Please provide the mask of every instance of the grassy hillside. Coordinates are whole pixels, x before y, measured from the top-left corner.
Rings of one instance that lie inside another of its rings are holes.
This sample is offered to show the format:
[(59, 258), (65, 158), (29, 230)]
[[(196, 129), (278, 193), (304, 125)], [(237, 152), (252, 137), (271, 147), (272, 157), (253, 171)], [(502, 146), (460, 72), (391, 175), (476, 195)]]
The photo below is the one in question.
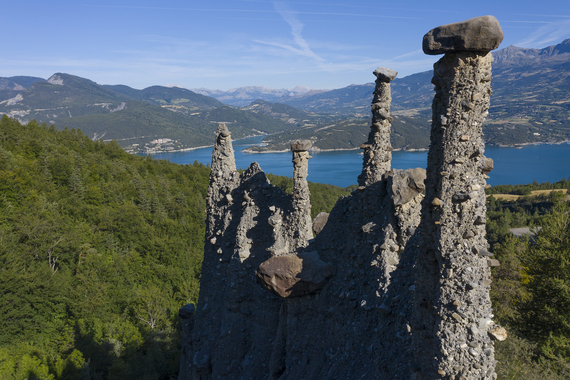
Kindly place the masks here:
[(232, 133), (246, 133), (247, 130), (251, 133), (273, 133), (292, 129), (298, 126), (296, 123), (289, 123), (279, 118), (275, 118), (261, 113), (257, 113), (249, 111), (244, 111), (234, 107), (226, 106), (221, 106), (214, 109), (202, 111), (196, 114), (195, 117), (212, 122), (226, 122)]

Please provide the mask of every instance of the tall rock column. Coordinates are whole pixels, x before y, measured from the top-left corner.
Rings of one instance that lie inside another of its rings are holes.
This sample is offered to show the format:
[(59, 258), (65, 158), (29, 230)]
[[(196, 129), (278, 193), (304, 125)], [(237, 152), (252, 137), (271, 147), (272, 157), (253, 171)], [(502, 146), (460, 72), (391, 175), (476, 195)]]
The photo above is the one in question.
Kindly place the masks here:
[(482, 124), (488, 113), (491, 91), (491, 64), (493, 59), (490, 51), (498, 47), (503, 38), (501, 27), (493, 16), (485, 16), (435, 28), (424, 36), (423, 49), (426, 54), (445, 54), (434, 66), (435, 97), (432, 108), (432, 124), (426, 183), (426, 194), (422, 210), (416, 281), (415, 322), (413, 333), (416, 379), (496, 379), (493, 344), (488, 334), (492, 326), (492, 312), (489, 294), (491, 281), (485, 230), (485, 175), (482, 170), (485, 162)]
[(300, 140), (291, 144), (291, 149), (293, 154), (294, 174), (293, 195), (292, 205), (293, 209), (289, 220), (289, 224), (294, 230), (292, 236), (295, 242), (296, 248), (306, 247), (309, 240), (313, 238), (312, 229), (310, 193), (306, 179), (308, 175), (308, 161), (311, 157), (308, 152), (312, 145), (311, 141), (307, 140)]
[(233, 146), (231, 140), (231, 134), (225, 123), (219, 123), (216, 133), (216, 143), (213, 150), (212, 157), (212, 164), (210, 176), (210, 181), (211, 185), (209, 189), (208, 199), (208, 203), (219, 202), (221, 198), (227, 196), (228, 190), (228, 186), (232, 188), (238, 185), (239, 174), (236, 169)]
[(390, 142), (391, 126), (392, 118), (390, 115), (391, 93), (390, 82), (396, 78), (397, 72), (387, 68), (379, 67), (373, 73), (377, 77), (375, 90), (371, 108), (373, 116), (371, 129), (367, 142), (361, 145), (361, 149), (364, 149), (363, 169), (358, 179), (359, 185), (366, 186), (379, 181), (382, 179), (382, 175), (391, 170), (391, 154), (392, 148)]

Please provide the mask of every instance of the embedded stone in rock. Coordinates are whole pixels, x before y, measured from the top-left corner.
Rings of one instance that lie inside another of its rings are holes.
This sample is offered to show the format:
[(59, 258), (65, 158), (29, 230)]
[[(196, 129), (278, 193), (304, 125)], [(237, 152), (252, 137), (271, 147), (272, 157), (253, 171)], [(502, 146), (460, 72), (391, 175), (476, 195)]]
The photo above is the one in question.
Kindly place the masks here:
[(393, 201), (394, 205), (402, 205), (408, 202), (423, 191), (425, 190), (424, 181), (426, 177), (426, 173), (425, 169), (419, 168), (414, 169), (400, 170), (394, 170), (394, 173), (392, 177), (392, 183), (389, 187), (389, 191)]
[(291, 150), (294, 152), (298, 152), (305, 151), (309, 150), (312, 146), (312, 142), (309, 140), (299, 140), (291, 144)]
[(312, 226), (312, 228), (315, 233), (315, 234), (319, 234), (325, 226), (328, 220), (329, 214), (330, 213), (322, 212), (317, 215), (313, 221)]
[(423, 39), (423, 50), (425, 54), (432, 55), (437, 55), (449, 52), (472, 51), (479, 51), (488, 52), (497, 48), (502, 41), (504, 36), (500, 25), (497, 19), (493, 16), (482, 16), (459, 22), (445, 25), (434, 28), (425, 35)]
[(486, 223), (486, 218), (482, 216), (478, 216), (474, 222), (475, 225), (485, 225)]
[(205, 349), (195, 353), (193, 359), (192, 363), (195, 370), (200, 374), (209, 374), (212, 370), (210, 360), (210, 355), (209, 350)]
[(489, 335), (494, 339), (499, 341), (503, 341), (507, 339), (507, 331), (502, 327), (498, 325), (495, 326), (489, 330)]
[(377, 78), (379, 80), (383, 82), (389, 83), (395, 79), (398, 73), (397, 71), (388, 68), (382, 67), (378, 67), (373, 73)]
[(194, 304), (187, 304), (179, 309), (179, 317), (182, 319), (187, 319), (191, 318), (194, 314), (195, 308)]
[(482, 163), (482, 167), (481, 169), (484, 174), (487, 174), (494, 169), (494, 163), (493, 159), (487, 157), (483, 157)]
[(303, 252), (296, 255), (292, 254), (288, 255), (273, 257), (260, 264), (259, 268), (256, 272), (257, 280), (263, 288), (271, 292), (284, 298), (291, 297), (295, 297), (318, 292), (323, 288), (334, 271), (330, 268), (330, 264), (321, 261), (317, 252)]
[(500, 266), (500, 262), (496, 259), (487, 259), (487, 263), (489, 267), (496, 267)]

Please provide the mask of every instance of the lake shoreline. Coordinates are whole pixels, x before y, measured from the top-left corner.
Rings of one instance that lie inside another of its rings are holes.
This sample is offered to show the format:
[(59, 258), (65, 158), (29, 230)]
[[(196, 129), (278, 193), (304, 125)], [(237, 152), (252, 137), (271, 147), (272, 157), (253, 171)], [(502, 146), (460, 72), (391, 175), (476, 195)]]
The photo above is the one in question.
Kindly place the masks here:
[[(324, 149), (315, 147), (309, 149), (308, 152), (315, 153), (327, 152), (344, 151), (356, 151), (362, 148), (348, 148), (328, 149)], [(285, 153), (290, 151), (290, 149), (277, 150), (273, 150), (255, 151), (246, 148), (241, 151), (248, 154)], [(408, 149), (398, 148), (393, 150), (395, 153), (400, 151), (405, 152), (424, 152), (429, 150), (426, 148), (416, 148)]]
[[(523, 143), (511, 145), (501, 144), (485, 144), (489, 147), (506, 148), (512, 148), (517, 149), (521, 148), (525, 146), (548, 145), (555, 145), (570, 144), (570, 140), (565, 140), (557, 142), (541, 142)], [(290, 151), (289, 149), (277, 150), (272, 150), (256, 151), (246, 148), (241, 151), (248, 154), (264, 154), (281, 153), (285, 153)], [(345, 148), (329, 149), (325, 149), (314, 147), (308, 150), (309, 152), (318, 153), (323, 152), (346, 151), (351, 151), (358, 150), (361, 148)], [(392, 150), (395, 152), (425, 152), (429, 150), (429, 148), (415, 148), (409, 149), (401, 148), (397, 148)]]
[[(529, 144), (523, 150), (512, 147), (487, 146), (485, 155), (495, 161), (495, 167), (486, 183), (493, 185), (506, 184), (521, 184), (532, 183), (535, 179), (539, 182), (555, 182), (570, 176), (570, 151), (568, 142)], [(357, 183), (357, 178), (362, 170), (362, 153), (356, 149), (315, 152), (309, 164), (309, 173), (307, 180), (311, 182), (335, 185), (341, 187), (346, 187)], [(289, 177), (293, 177), (293, 168), (290, 162), (289, 149), (274, 153), (266, 152), (257, 155), (244, 152), (244, 148), (261, 144), (262, 136), (256, 136), (248, 140), (234, 141), (236, 167), (245, 169), (254, 161), (258, 162), (265, 172)], [(153, 155), (157, 159), (164, 159), (181, 164), (191, 164), (196, 161), (205, 165), (211, 165), (212, 147), (181, 152), (169, 152)], [(392, 152), (392, 169), (403, 169), (419, 167), (423, 168), (427, 166), (427, 151), (403, 150)]]
[[(570, 139), (557, 142), (533, 142), (513, 144), (484, 144), (488, 147), (511, 148), (519, 149), (526, 146), (545, 145), (553, 145), (570, 144)], [(173, 150), (156, 150), (134, 153), (137, 154), (154, 154), (173, 153), (188, 152), (199, 149), (210, 148), (214, 146), (213, 144), (202, 146), (185, 148)], [(285, 153), (290, 151), (289, 149), (256, 151), (250, 150), (249, 147), (242, 150), (243, 153), (252, 154), (262, 154)], [(309, 149), (309, 151), (315, 153), (326, 152), (359, 150), (359, 147), (351, 148), (323, 149), (316, 147)], [(392, 150), (395, 152), (424, 152), (429, 150), (429, 148), (414, 148), (410, 149), (400, 148)], [(234, 143), (245, 139), (263, 136), (268, 136), (268, 134), (260, 134), (258, 135), (252, 135), (243, 137), (239, 139), (233, 140)]]

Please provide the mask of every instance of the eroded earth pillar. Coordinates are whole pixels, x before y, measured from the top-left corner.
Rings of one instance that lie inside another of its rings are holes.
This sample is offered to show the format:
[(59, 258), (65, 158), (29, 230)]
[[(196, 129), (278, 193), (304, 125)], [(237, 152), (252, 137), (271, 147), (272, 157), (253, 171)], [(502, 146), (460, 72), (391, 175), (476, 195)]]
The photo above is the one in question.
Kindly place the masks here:
[(482, 124), (488, 113), (491, 91), (491, 64), (493, 59), (490, 51), (497, 48), (504, 36), (498, 22), (493, 16), (484, 16), (435, 28), (424, 36), (423, 50), (427, 54), (445, 54), (434, 66), (433, 82), (436, 93), (432, 108), (431, 142), (428, 159), (425, 200), (423, 204), (416, 278), (415, 323), (413, 331), (413, 349), (416, 362), (413, 367), (417, 379), (496, 379), (493, 345), (488, 333), (493, 324), (491, 303), (489, 295), (491, 281), (485, 230), (485, 196), (486, 174), (482, 171), (485, 164)]
[(363, 169), (358, 181), (360, 186), (367, 186), (381, 180), (383, 175), (389, 171), (391, 167), (391, 153), (392, 149), (390, 141), (391, 127), (392, 118), (390, 115), (391, 93), (390, 82), (396, 78), (397, 72), (387, 68), (379, 67), (374, 72), (377, 78), (374, 94), (371, 107), (372, 113), (372, 125), (367, 142), (360, 147), (364, 150)]
[(291, 150), (293, 154), (294, 176), (292, 207), (293, 207), (290, 223), (295, 228), (293, 239), (296, 241), (295, 248), (304, 247), (308, 245), (308, 241), (313, 238), (312, 227), (311, 212), (310, 193), (307, 180), (308, 172), (308, 161), (311, 157), (308, 151), (313, 144), (308, 140), (301, 140), (291, 144)]

